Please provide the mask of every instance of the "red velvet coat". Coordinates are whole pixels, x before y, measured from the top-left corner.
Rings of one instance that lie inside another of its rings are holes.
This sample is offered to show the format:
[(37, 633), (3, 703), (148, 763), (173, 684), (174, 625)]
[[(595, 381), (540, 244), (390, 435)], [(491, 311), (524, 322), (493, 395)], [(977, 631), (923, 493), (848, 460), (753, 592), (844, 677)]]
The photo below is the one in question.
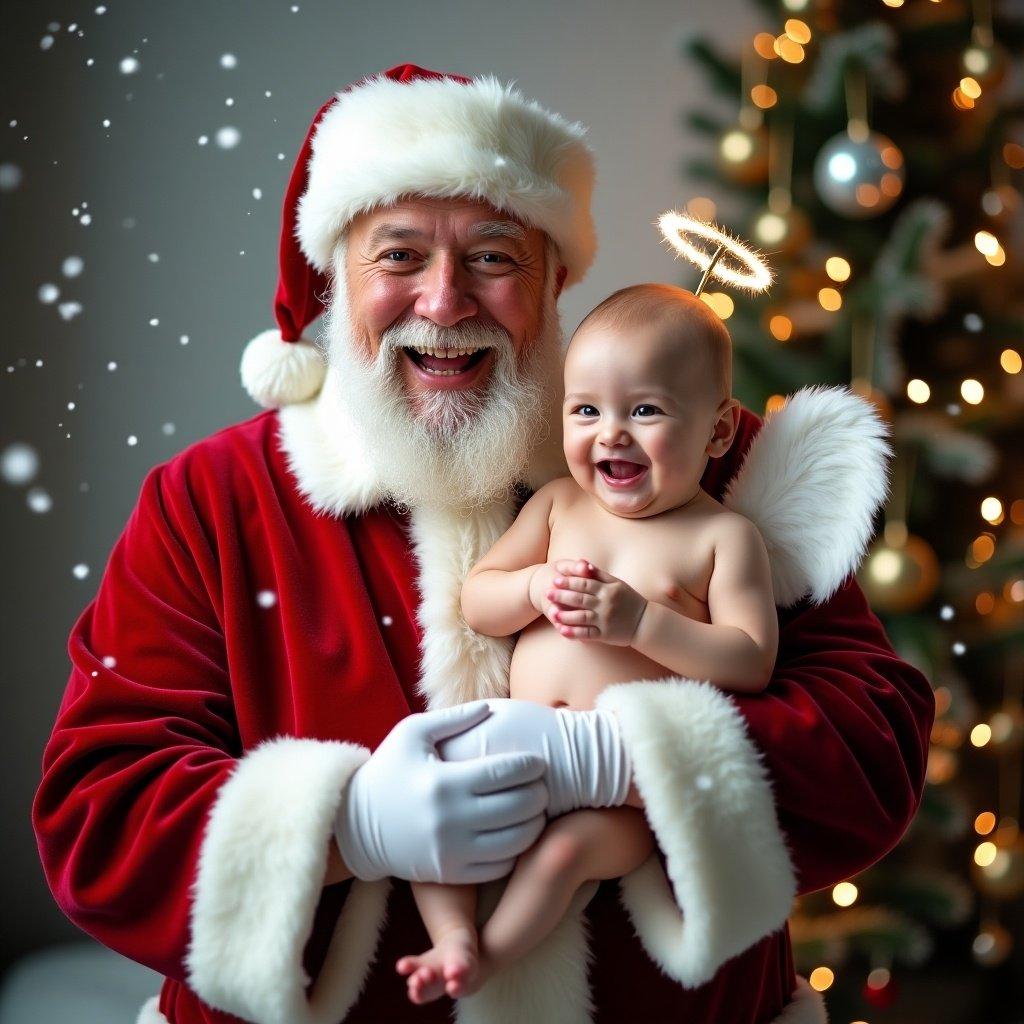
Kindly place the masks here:
[[(333, 816), (344, 782), (398, 720), (412, 711), (501, 691), (511, 642), (477, 638), (459, 619), (457, 594), (462, 575), (508, 525), (515, 509), (503, 507), (472, 519), (397, 513), (379, 501), (371, 468), (332, 445), (340, 412), (321, 400), (254, 417), (202, 441), (150, 473), (98, 589), (69, 638), (72, 672), (46, 752), (33, 817), (41, 858), (54, 896), (70, 920), (108, 946), (164, 974), (168, 980), (139, 1020), (218, 1024), (240, 1017), (269, 1024), (449, 1020), (451, 1001), (413, 1008), (392, 965), (398, 956), (428, 945), (405, 882), (347, 883), (321, 888)], [(660, 853), (630, 877), (582, 892), (558, 929), (539, 950), (457, 1007), (459, 1021), (683, 1021), (700, 1024), (822, 1021), (820, 999), (794, 974), (785, 919), (793, 897), (849, 878), (883, 856), (904, 834), (921, 796), (933, 709), (932, 689), (920, 673), (897, 657), (851, 575), (827, 602), (780, 611), (780, 645), (773, 682), (762, 696), (731, 695), (694, 680), (620, 684), (600, 698), (619, 715)], [(761, 423), (745, 409), (737, 441), (725, 458), (710, 462), (702, 485), (719, 498)]]

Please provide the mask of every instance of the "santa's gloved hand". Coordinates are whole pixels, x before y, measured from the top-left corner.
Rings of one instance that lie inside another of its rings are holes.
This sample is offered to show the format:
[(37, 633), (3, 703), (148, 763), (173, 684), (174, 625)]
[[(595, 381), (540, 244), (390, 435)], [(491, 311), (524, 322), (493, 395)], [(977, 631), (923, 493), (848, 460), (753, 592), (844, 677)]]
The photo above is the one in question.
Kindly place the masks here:
[(458, 763), (445, 762), (437, 755), (436, 744), (458, 732), (467, 737), (492, 714), (483, 700), (408, 717), (398, 723), (368, 760), (357, 769), (347, 785), (335, 821), (335, 836), (344, 861), (357, 879), (374, 880), (389, 876), (410, 880), (459, 884), (477, 883), (505, 876), (511, 871), (516, 857), (530, 847), (544, 828), (547, 793), (543, 780), (545, 762), (530, 753), (504, 753)]
[(517, 751), (543, 758), (547, 765), (548, 814), (551, 818), (582, 807), (618, 806), (626, 802), (632, 778), (632, 767), (615, 714), (602, 710), (577, 711), (565, 708), (557, 709), (527, 701), (499, 698), (486, 700), (494, 713), (473, 729), (448, 739), (437, 746), (444, 761), (458, 761)]

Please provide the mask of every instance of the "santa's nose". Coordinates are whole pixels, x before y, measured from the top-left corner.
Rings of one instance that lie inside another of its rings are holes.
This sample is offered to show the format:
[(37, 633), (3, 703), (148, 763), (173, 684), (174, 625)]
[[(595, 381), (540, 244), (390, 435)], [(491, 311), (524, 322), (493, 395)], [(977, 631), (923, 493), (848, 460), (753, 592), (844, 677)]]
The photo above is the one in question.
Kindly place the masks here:
[(435, 254), (421, 273), (420, 288), (414, 307), (415, 313), (434, 322), (440, 326), (449, 327), (468, 317), (477, 315), (478, 305), (471, 293), (471, 280), (469, 275), (454, 256), (446, 254)]

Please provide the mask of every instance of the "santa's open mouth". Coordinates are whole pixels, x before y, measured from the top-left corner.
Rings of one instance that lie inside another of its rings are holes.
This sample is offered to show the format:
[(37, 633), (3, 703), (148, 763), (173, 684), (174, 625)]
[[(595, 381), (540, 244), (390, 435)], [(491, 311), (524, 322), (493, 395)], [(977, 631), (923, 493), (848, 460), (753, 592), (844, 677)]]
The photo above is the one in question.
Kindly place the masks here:
[(644, 477), (648, 470), (648, 466), (625, 460), (602, 460), (596, 464), (598, 471), (605, 482), (610, 486), (616, 488), (625, 488), (635, 485)]
[(451, 377), (466, 373), (479, 364), (486, 356), (489, 348), (467, 349), (443, 349), (412, 347), (406, 347), (402, 350), (418, 368), (433, 376), (442, 377)]

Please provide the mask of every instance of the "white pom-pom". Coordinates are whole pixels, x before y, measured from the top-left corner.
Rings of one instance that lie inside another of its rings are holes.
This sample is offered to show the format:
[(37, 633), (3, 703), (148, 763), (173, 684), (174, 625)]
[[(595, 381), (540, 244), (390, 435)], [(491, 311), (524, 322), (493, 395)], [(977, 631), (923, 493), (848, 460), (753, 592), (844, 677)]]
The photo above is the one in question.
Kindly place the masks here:
[(743, 464), (727, 488), (722, 503), (755, 523), (765, 541), (771, 565), (775, 604), (783, 608), (795, 603), (809, 592), (812, 603), (823, 603), (860, 564), (873, 533), (873, 518), (888, 492), (888, 463), (893, 451), (886, 439), (890, 429), (871, 404), (844, 388), (815, 386), (801, 389), (775, 415), (768, 417), (750, 446)]
[(240, 369), (243, 386), (252, 399), (264, 408), (276, 408), (305, 401), (316, 395), (322, 386), (326, 371), (326, 363), (321, 351), (308, 341), (285, 342), (276, 328), (260, 333), (247, 344), (241, 362)]

